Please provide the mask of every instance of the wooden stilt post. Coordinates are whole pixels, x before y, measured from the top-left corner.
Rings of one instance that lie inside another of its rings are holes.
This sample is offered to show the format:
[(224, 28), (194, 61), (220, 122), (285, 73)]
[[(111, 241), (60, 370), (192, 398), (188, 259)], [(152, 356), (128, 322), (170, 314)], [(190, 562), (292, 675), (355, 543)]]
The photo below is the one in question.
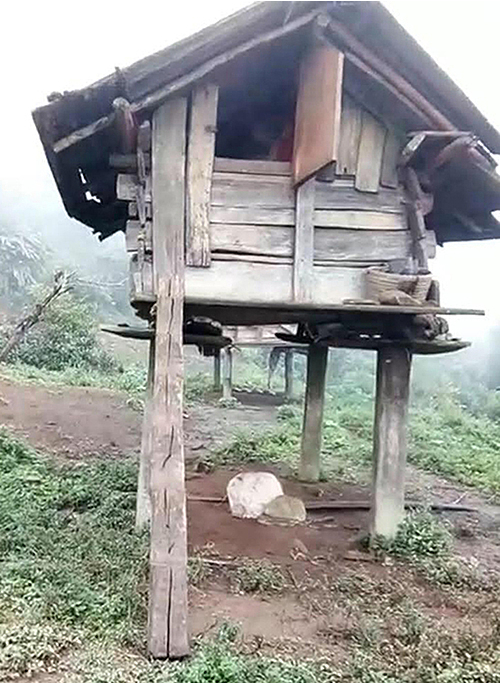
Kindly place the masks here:
[(284, 364), (285, 368), (285, 398), (289, 400), (293, 398), (293, 370), (294, 360), (293, 349), (286, 349), (285, 354)]
[(372, 534), (393, 538), (404, 515), (404, 484), (407, 444), (407, 417), (412, 356), (410, 350), (400, 347), (389, 347), (378, 350), (377, 366), (373, 458), (374, 466), (372, 504)]
[(152, 510), (150, 564), (150, 593), (148, 631), (148, 645), (151, 655), (160, 658), (179, 658), (188, 654), (187, 613), (187, 541), (183, 438), (183, 337), (184, 258), (186, 109), (186, 99), (177, 98), (162, 105), (153, 113), (152, 143), (153, 245), (153, 258), (157, 300), (156, 337), (156, 351), (152, 406), (153, 445), (152, 450), (150, 486)]
[(136, 527), (139, 531), (150, 522), (151, 516), (150, 487), (150, 475), (152, 440), (152, 426), (151, 422), (152, 414), (152, 402), (154, 375), (155, 355), (155, 341), (153, 338), (149, 343), (148, 366), (147, 384), (144, 405), (143, 422), (141, 440), (141, 446), (136, 503)]
[(225, 347), (222, 351), (222, 399), (232, 399), (232, 364), (233, 360), (232, 355), (232, 349), (229, 347)]
[(220, 350), (216, 350), (214, 357), (214, 391), (220, 391), (221, 387), (221, 355)]
[(307, 363), (306, 389), (301, 450), (301, 460), (299, 468), (299, 480), (313, 482), (319, 480), (320, 472), (320, 456), (322, 436), (322, 425), (326, 374), (328, 354), (328, 346), (312, 345), (309, 348)]

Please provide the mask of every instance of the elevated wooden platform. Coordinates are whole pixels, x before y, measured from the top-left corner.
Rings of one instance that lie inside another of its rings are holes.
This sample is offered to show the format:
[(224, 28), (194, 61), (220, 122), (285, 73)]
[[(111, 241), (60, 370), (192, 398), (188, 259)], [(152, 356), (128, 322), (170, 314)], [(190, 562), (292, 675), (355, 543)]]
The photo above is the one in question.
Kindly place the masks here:
[[(404, 348), (417, 355), (433, 355), (449, 353), (464, 349), (471, 346), (471, 342), (459, 340), (414, 340), (416, 341), (387, 339), (368, 337), (362, 338), (329, 338), (322, 341), (322, 345), (338, 348), (343, 348), (369, 350), (373, 350), (377, 351), (384, 348)], [(300, 337), (296, 335), (280, 335), (281, 339), (292, 344), (304, 344), (304, 340)]]

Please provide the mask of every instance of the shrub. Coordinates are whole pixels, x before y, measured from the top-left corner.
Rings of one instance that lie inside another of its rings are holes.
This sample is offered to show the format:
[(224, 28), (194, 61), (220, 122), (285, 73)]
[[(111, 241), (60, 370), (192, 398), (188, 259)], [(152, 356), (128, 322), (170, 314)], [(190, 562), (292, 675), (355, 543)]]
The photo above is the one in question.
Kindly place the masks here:
[(395, 539), (386, 539), (382, 537), (375, 538), (372, 542), (372, 547), (375, 551), (379, 551), (399, 557), (409, 558), (430, 557), (444, 557), (449, 553), (451, 542), (451, 535), (447, 528), (428, 512), (409, 512), (399, 527)]
[(102, 347), (97, 336), (98, 326), (94, 310), (89, 304), (71, 295), (67, 295), (55, 301), (45, 312), (41, 321), (28, 333), (11, 358), (36, 367), (51, 370), (62, 370), (69, 367), (81, 367), (107, 371), (116, 369), (117, 365), (112, 356)]

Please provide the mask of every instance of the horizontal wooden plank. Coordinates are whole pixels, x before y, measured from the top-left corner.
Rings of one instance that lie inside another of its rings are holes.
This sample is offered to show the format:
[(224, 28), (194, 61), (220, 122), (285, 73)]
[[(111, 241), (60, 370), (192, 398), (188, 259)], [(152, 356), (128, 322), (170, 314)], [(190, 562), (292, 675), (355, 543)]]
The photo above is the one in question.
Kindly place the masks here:
[[(256, 263), (263, 263), (281, 265), (289, 265), (293, 264), (293, 257), (283, 257), (267, 255), (237, 253), (229, 252), (218, 252), (212, 254), (212, 260), (227, 261), (240, 261)], [(376, 266), (384, 266), (386, 262), (379, 260), (354, 261), (340, 260), (314, 260), (314, 265), (325, 267), (339, 266), (343, 267), (362, 268), (366, 268)]]
[(366, 193), (358, 191), (354, 187), (353, 181), (349, 181), (349, 185), (345, 184), (341, 184), (334, 180), (333, 184), (321, 182), (316, 182), (316, 192), (315, 205), (317, 209), (332, 209), (373, 210), (392, 213), (403, 213), (402, 196), (399, 190), (381, 188), (378, 193)]
[(320, 227), (325, 227), (348, 228), (362, 230), (408, 230), (403, 215), (394, 213), (370, 211), (338, 210), (317, 210), (314, 213), (314, 225)]
[[(295, 195), (290, 178), (282, 176), (272, 176), (215, 172), (213, 178), (211, 207), (211, 222), (234, 222), (259, 223), (294, 224)], [(377, 211), (385, 213), (394, 213), (402, 215), (402, 198), (399, 190), (381, 189), (377, 194), (363, 193), (356, 190), (351, 179), (336, 179), (333, 183), (317, 182), (315, 193), (315, 206), (317, 210), (331, 209), (359, 211)], [(117, 195), (119, 199), (133, 202), (136, 198), (136, 181), (133, 175), (119, 174), (117, 178)], [(290, 209), (290, 213), (278, 215), (271, 219), (272, 212), (280, 209)], [(151, 202), (151, 186), (148, 178), (146, 189), (146, 201)], [(256, 211), (256, 215), (262, 210), (267, 211), (258, 219), (250, 215), (250, 211)], [(232, 219), (226, 212), (233, 212), (238, 218)]]
[[(186, 266), (185, 277), (186, 300), (193, 299), (199, 301), (223, 301), (233, 304), (275, 304), (290, 303), (292, 299), (292, 265), (282, 265), (214, 260), (210, 268), (202, 269)], [(314, 266), (312, 275), (311, 304), (319, 306), (329, 304), (340, 303), (345, 299), (362, 298), (364, 289), (364, 270), (356, 268), (328, 267)]]
[[(367, 211), (335, 210), (328, 210), (316, 209), (314, 213), (314, 226), (319, 227), (334, 227), (339, 228), (367, 230), (373, 229), (390, 230), (408, 230), (404, 216), (400, 214), (386, 212), (382, 213)], [(295, 222), (295, 215), (293, 209), (237, 207), (211, 207), (210, 223), (235, 224), (245, 224), (285, 226), (293, 226)]]
[(217, 157), (214, 159), (214, 171), (225, 172), (253, 174), (259, 174), (285, 176), (291, 176), (291, 166), (290, 162), (267, 160), (247, 160)]
[(224, 173), (214, 172), (212, 179), (212, 206), (223, 206), (244, 207), (248, 206), (261, 207), (270, 207), (291, 208), (295, 207), (295, 193), (289, 177), (252, 174)]
[(210, 223), (217, 223), (248, 224), (293, 226), (295, 223), (295, 212), (293, 208), (282, 208), (240, 207), (218, 206), (212, 206), (210, 213)]
[[(361, 230), (316, 228), (314, 236), (314, 260), (355, 261), (387, 261), (408, 258), (411, 254), (412, 239), (408, 230)], [(212, 229), (212, 252), (228, 252), (248, 254), (261, 254), (279, 257), (293, 257), (293, 242), (294, 228), (274, 225), (267, 226), (244, 224), (213, 224)], [(434, 233), (429, 232), (427, 239), (429, 254), (435, 254), (436, 245)]]

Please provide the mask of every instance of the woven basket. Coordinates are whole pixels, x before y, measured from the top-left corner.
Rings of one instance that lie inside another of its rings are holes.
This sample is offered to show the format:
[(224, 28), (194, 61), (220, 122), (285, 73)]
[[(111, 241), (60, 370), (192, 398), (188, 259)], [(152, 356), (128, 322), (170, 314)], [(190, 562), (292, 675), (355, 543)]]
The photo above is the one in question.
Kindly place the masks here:
[(367, 269), (365, 282), (366, 286), (366, 298), (378, 301), (379, 295), (383, 292), (398, 290), (406, 293), (422, 303), (426, 300), (432, 281), (432, 274), (420, 275), (404, 275), (386, 272), (377, 267), (372, 267)]

